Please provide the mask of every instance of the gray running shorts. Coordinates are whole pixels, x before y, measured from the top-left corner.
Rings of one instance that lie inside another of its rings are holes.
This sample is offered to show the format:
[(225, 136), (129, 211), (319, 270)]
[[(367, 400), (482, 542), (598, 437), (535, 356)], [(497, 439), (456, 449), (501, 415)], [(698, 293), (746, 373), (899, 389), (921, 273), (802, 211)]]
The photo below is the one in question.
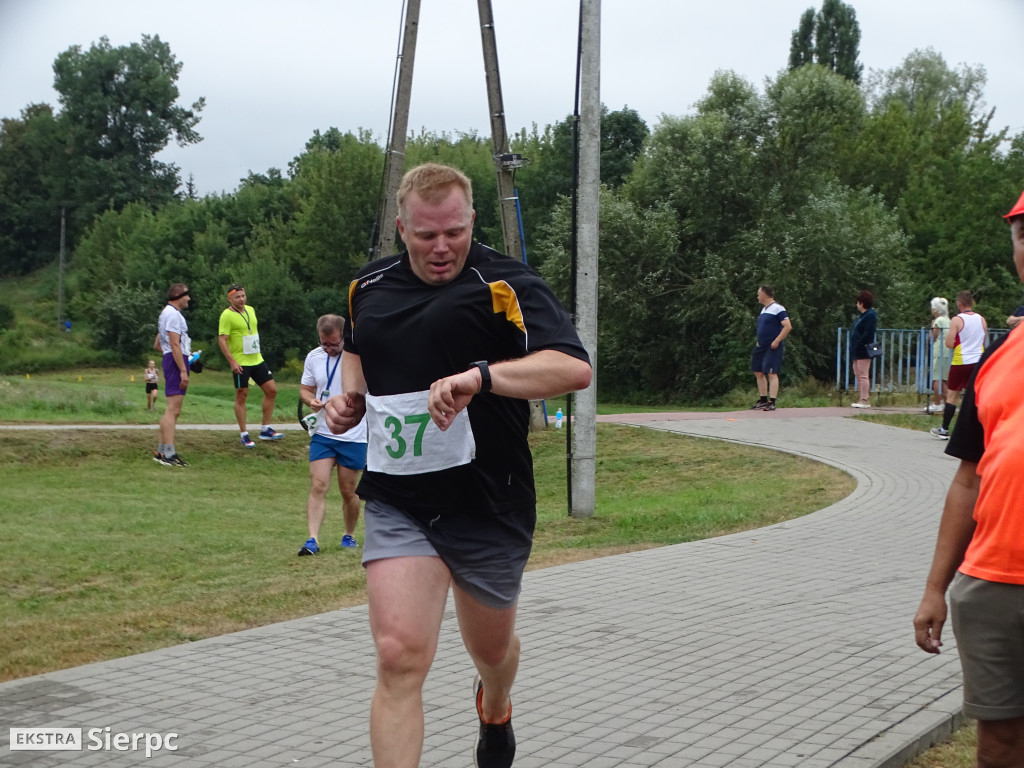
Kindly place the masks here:
[(373, 560), (410, 556), (439, 556), (448, 568), (456, 585), (480, 603), (496, 609), (505, 609), (515, 605), (521, 590), (522, 578), (532, 545), (532, 540), (503, 535), (500, 524), (496, 527), (487, 524), (485, 517), (481, 519), (482, 525), (471, 533), (458, 524), (450, 525), (443, 514), (424, 523), (397, 507), (374, 499), (368, 499), (363, 513), (365, 527), (362, 562), (364, 566)]
[(957, 572), (949, 593), (953, 629), (961, 661), (964, 683), (964, 714), (978, 720), (1002, 720), (1024, 716), (1024, 585), (991, 582)]

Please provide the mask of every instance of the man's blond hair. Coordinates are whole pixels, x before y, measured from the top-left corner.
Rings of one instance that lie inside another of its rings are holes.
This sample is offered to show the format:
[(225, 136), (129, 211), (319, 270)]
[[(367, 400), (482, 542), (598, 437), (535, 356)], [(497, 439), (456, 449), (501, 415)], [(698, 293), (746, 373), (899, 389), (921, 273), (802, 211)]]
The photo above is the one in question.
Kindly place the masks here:
[(404, 175), (397, 192), (398, 216), (404, 220), (406, 216), (405, 204), (410, 194), (415, 193), (427, 204), (437, 204), (446, 198), (453, 186), (460, 188), (464, 193), (467, 203), (467, 210), (472, 212), (473, 206), (472, 185), (470, 179), (460, 171), (452, 167), (434, 163), (428, 163), (413, 168)]

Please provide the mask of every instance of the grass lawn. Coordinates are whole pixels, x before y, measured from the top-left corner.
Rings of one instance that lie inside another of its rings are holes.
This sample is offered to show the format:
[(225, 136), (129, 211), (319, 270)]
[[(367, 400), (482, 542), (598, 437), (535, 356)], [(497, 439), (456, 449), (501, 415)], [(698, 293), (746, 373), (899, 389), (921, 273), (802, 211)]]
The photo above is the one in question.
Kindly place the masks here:
[[(176, 445), (191, 466), (183, 469), (161, 466), (150, 460), (157, 433), (149, 430), (4, 431), (0, 445), (0, 581), (0, 679), (12, 679), (363, 603), (365, 578), (357, 556), (340, 550), (340, 498), (332, 491), (319, 557), (295, 556), (304, 538), (308, 477), (305, 435), (294, 431), (278, 443), (261, 443), (251, 452), (240, 448), (232, 431), (179, 430)], [(765, 525), (823, 508), (851, 492), (853, 479), (830, 467), (781, 453), (616, 425), (599, 425), (597, 513), (591, 520), (572, 520), (565, 513), (565, 434), (551, 429), (533, 435), (539, 502), (537, 541), (530, 568), (696, 539)]]

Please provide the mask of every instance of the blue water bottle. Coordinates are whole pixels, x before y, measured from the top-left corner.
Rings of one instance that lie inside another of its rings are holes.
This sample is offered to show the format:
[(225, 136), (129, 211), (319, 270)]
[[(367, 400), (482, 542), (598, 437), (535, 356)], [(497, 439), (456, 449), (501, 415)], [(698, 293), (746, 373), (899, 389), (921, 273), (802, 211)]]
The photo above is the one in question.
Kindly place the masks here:
[(555, 415), (555, 425), (556, 429), (562, 429), (563, 414), (561, 408), (558, 408)]

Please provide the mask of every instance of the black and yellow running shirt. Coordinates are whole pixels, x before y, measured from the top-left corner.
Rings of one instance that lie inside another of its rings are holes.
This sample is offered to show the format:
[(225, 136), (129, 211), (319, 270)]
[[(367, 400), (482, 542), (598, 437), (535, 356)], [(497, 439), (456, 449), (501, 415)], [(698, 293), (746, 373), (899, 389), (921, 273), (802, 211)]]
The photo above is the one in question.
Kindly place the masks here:
[[(460, 275), (441, 287), (425, 284), (411, 271), (407, 253), (377, 260), (361, 269), (349, 289), (350, 322), (345, 325), (345, 350), (359, 355), (369, 395), (379, 397), (428, 390), (435, 380), (467, 370), (475, 360), (495, 362), (522, 357), (539, 350), (555, 350), (590, 362), (570, 318), (547, 285), (532, 269), (487, 247), (474, 242)], [(456, 507), (479, 512), (534, 508), (535, 502), (531, 457), (527, 441), (529, 410), (528, 402), (483, 392), (473, 398), (467, 409), (476, 445), (475, 459), (465, 465), (422, 474), (398, 475), (365, 471), (358, 488), (359, 494), (419, 513)]]

